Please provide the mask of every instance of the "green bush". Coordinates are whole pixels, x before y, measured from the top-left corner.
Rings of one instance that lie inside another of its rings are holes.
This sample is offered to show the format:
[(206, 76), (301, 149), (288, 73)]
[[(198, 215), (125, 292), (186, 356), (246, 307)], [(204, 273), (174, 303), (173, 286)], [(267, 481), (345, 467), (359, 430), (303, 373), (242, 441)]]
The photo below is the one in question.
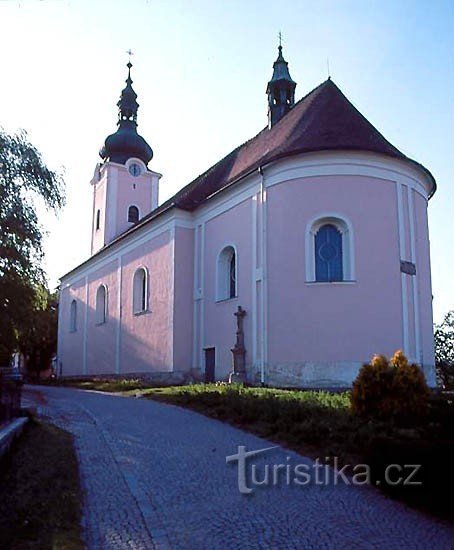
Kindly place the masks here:
[(350, 399), (352, 412), (358, 416), (376, 419), (393, 419), (400, 422), (425, 416), (428, 409), (428, 402), (430, 391), (426, 383), (422, 370), (415, 364), (409, 364), (403, 352), (399, 350), (394, 355), (389, 362), (383, 355), (375, 355), (369, 364), (363, 365), (353, 385)]

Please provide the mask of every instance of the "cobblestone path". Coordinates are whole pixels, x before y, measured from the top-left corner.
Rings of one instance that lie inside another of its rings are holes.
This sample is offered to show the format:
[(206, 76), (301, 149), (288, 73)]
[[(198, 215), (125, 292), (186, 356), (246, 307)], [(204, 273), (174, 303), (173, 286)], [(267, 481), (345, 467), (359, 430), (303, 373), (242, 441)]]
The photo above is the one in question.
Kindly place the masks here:
[(42, 415), (74, 434), (79, 459), (84, 496), (84, 525), (87, 548), (95, 550), (110, 549), (260, 549), (264, 548), (289, 549), (454, 549), (454, 529), (387, 498), (372, 488), (337, 484), (300, 486), (287, 483), (287, 471), (293, 472), (296, 463), (310, 468), (313, 463), (308, 459), (279, 447), (250, 459), (247, 465), (257, 464), (257, 481), (264, 478), (267, 468), (283, 463), (275, 485), (258, 487), (250, 495), (241, 494), (238, 489), (238, 469), (236, 463), (226, 464), (226, 456), (236, 454), (241, 444), (248, 451), (271, 447), (271, 443), (232, 427), (187, 410), (142, 399), (125, 398), (64, 388), (29, 387), (23, 392), (26, 403), (37, 405)]

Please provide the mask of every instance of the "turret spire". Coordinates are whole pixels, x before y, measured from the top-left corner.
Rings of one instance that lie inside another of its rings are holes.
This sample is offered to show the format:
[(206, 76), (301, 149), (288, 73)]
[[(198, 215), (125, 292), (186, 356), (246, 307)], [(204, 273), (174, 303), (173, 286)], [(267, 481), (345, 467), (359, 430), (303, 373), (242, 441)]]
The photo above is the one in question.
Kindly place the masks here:
[(278, 56), (273, 65), (273, 74), (272, 78), (268, 83), (266, 92), (268, 96), (268, 116), (269, 128), (275, 125), (291, 108), (294, 104), (294, 100), (296, 84), (291, 77), (288, 68), (288, 63), (284, 58), (282, 52), (282, 36), (279, 32), (279, 37)]
[(119, 115), (118, 124), (120, 127), (126, 121), (133, 123), (134, 126), (137, 126), (137, 113), (139, 105), (137, 101), (137, 95), (132, 87), (131, 70), (133, 64), (129, 61), (127, 64), (128, 74), (126, 81), (126, 87), (122, 90), (120, 98), (117, 104), (119, 108)]

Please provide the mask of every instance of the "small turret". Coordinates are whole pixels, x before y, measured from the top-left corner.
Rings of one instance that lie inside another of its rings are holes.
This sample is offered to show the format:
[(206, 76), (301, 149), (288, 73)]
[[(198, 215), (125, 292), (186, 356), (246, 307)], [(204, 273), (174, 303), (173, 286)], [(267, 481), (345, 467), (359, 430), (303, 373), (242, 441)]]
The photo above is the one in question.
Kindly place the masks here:
[(291, 78), (288, 68), (288, 63), (284, 58), (282, 52), (282, 46), (280, 42), (278, 49), (279, 53), (277, 58), (273, 65), (273, 74), (272, 78), (268, 83), (266, 92), (268, 96), (268, 120), (269, 128), (273, 127), (292, 107), (294, 103), (296, 83)]

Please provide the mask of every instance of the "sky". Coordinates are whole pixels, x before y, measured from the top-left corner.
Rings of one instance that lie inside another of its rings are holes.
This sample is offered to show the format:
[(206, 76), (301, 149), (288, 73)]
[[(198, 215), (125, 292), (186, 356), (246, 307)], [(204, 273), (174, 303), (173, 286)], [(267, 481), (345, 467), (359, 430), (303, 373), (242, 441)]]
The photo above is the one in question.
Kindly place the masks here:
[(454, 308), (454, 123), (454, 0), (319, 0), (307, 1), (229, 0), (0, 0), (0, 50), (1, 54), (0, 125), (9, 132), (25, 128), (31, 141), (41, 152), (48, 166), (63, 172), (67, 190), (67, 205), (57, 217), (39, 207), (41, 222), (45, 231), (46, 267), (51, 287), (57, 286), (58, 278), (89, 256), (92, 204), (91, 180), (105, 136), (116, 130), (117, 102), (126, 77), (127, 49), (132, 49), (134, 87), (139, 97), (139, 131), (155, 150), (150, 168), (161, 173), (160, 201), (165, 200), (238, 145), (255, 135), (266, 125), (266, 88), (277, 53), (278, 32), (282, 30), (284, 52), (293, 80), (297, 81), (296, 99), (307, 94), (330, 75), (355, 106), (401, 151), (429, 168), (437, 180), (438, 191), (429, 204), (429, 218), (435, 322), (440, 322), (447, 311)]

